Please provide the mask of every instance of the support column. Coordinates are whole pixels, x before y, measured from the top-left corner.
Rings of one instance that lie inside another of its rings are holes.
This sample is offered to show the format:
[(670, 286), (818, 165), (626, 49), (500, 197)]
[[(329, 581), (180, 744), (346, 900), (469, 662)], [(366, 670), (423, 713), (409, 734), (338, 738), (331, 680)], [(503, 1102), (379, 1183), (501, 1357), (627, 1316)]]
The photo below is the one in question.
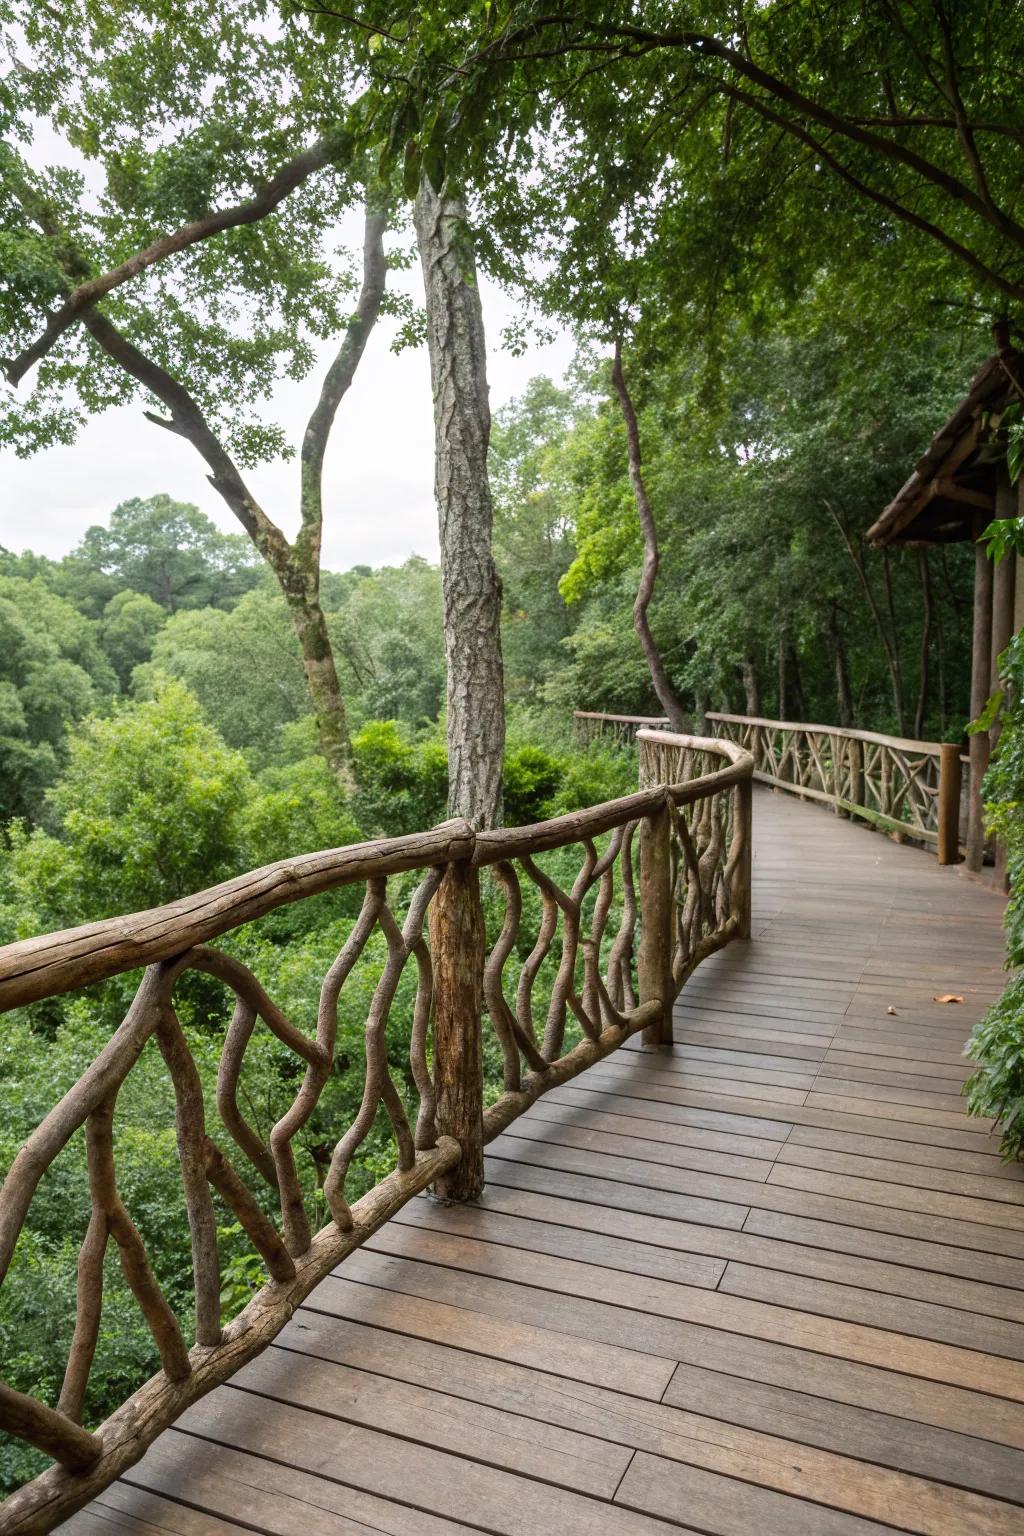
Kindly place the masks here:
[[(1011, 641), (1015, 628), (1015, 600), (1017, 555), (1011, 551), (993, 569), (993, 604), (991, 646), (990, 692), (1003, 687), (1003, 680), (1000, 675), (998, 657)], [(996, 493), (996, 517), (1009, 519), (1018, 516), (1018, 491), (1011, 483), (1005, 466), (1000, 466)], [(995, 873), (994, 882), (998, 888), (1005, 888), (1007, 881), (1005, 845), (999, 840), (995, 850)], [(1001, 729), (1001, 722), (997, 721), (989, 731), (990, 753), (995, 749)]]
[(961, 743), (942, 743), (940, 750), (939, 782), (937, 820), (938, 839), (937, 854), (939, 865), (956, 865), (959, 861), (959, 832), (961, 789)]
[[(993, 569), (984, 544), (977, 542), (986, 521), (980, 515), (975, 521), (975, 570), (971, 685), (971, 719), (979, 718), (990, 692), (991, 670)], [(970, 788), (966, 863), (969, 870), (976, 872), (982, 869), (985, 843), (983, 803), (981, 785), (989, 763), (990, 745), (988, 732), (980, 732), (970, 736)]]

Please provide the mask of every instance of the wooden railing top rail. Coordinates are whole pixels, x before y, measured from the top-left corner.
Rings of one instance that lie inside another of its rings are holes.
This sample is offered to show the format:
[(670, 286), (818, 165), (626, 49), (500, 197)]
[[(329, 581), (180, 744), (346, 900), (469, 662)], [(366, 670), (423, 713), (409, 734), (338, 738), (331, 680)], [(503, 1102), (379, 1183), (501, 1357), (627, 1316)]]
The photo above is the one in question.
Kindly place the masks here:
[[(819, 723), (783, 720), (709, 710), (706, 716), (708, 720), (748, 726), (756, 726), (779, 730), (833, 736), (938, 757), (941, 753), (943, 743), (898, 737), (859, 729)], [(642, 727), (664, 728), (668, 724), (667, 717), (659, 717), (591, 711), (573, 710), (573, 718), (579, 720), (590, 720)], [(969, 761), (963, 754), (963, 762)]]
[(652, 812), (670, 795), (674, 805), (686, 805), (738, 782), (749, 770), (743, 765), (750, 755), (733, 743), (719, 738), (678, 737), (666, 732), (641, 732), (672, 744), (712, 752), (729, 759), (729, 767), (679, 785), (654, 787), (531, 825), (477, 833), (464, 819), (446, 822), (428, 832), (362, 843), (278, 861), (162, 906), (41, 935), (0, 948), (0, 1012), (108, 978), (175, 955), (262, 916), (283, 905), (348, 884), (459, 860), (481, 867), (522, 855), (550, 850), (587, 837), (595, 837)]
[(574, 710), (573, 714), (575, 719), (592, 719), (619, 723), (643, 725), (653, 727), (668, 725), (667, 716), (643, 716), (627, 714), (619, 714), (590, 711)]
[(708, 721), (719, 721), (747, 726), (758, 726), (772, 729), (824, 735), (865, 742), (875, 745), (892, 747), (922, 755), (940, 757), (943, 743), (902, 738), (858, 729), (823, 724), (788, 721), (719, 712), (707, 712)]

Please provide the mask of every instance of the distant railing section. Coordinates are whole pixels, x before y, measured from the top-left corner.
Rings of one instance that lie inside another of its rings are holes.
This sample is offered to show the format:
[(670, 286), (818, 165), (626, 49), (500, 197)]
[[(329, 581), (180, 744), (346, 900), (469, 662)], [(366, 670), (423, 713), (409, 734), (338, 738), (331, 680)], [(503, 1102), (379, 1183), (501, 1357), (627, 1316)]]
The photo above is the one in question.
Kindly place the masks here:
[(838, 811), (863, 819), (901, 840), (918, 841), (936, 849), (941, 864), (958, 863), (961, 841), (961, 825), (967, 824), (964, 785), (966, 761), (958, 744), (916, 741), (852, 729), (709, 712), (708, 719), (720, 736), (742, 745), (753, 755), (756, 779), (807, 798), (829, 803)]
[[(719, 739), (729, 739), (751, 753), (756, 781), (831, 805), (838, 813), (862, 819), (899, 840), (917, 841), (936, 850), (940, 864), (957, 864), (966, 836), (968, 759), (957, 744), (916, 741), (847, 728), (709, 712), (706, 718)], [(584, 741), (604, 739), (625, 745), (643, 729), (668, 727), (666, 719), (575, 711), (576, 728)]]
[(667, 718), (612, 714), (584, 711), (574, 711), (574, 721), (578, 739), (585, 744), (600, 740), (608, 741), (617, 746), (632, 745), (635, 741), (638, 731), (642, 729), (665, 729), (668, 724)]
[[(642, 1030), (647, 1044), (671, 1042), (671, 1004), (702, 958), (749, 931), (752, 757), (733, 742), (638, 731), (641, 789), (632, 795), (529, 827), (476, 833), (462, 820), (423, 833), (286, 860), (158, 909), (33, 939), (0, 950), (0, 1010), (21, 1006), (146, 966), (124, 1020), (76, 1084), (41, 1122), (12, 1162), (0, 1194), (0, 1281), (5, 1277), (41, 1178), (81, 1130), (92, 1206), (79, 1256), (77, 1312), (62, 1389), (53, 1404), (0, 1384), (0, 1428), (51, 1455), (57, 1463), (0, 1507), (0, 1532), (50, 1530), (126, 1469), (185, 1408), (263, 1350), (317, 1283), (416, 1193), (429, 1185), (451, 1199), (473, 1198), (483, 1186), (483, 1146), (550, 1088), (571, 1079)], [(196, 1334), (191, 1348), (154, 1275), (142, 1237), (119, 1191), (114, 1132), (118, 1093), (145, 1049), (162, 1055), (175, 1105), (178, 1154), (191, 1239)], [(248, 966), (208, 942), (284, 904), (353, 883), (363, 887), (361, 910), (322, 984), (314, 1032), (286, 1018)], [(296, 1139), (320, 1101), (335, 1062), (339, 999), (354, 967), (376, 934), (387, 950), (366, 1017), (363, 1101), (352, 1124), (339, 1127), (323, 1189), (331, 1220), (313, 1234), (296, 1161)], [(163, 1368), (96, 1429), (83, 1424), (87, 1388), (102, 1321), (105, 1257), (112, 1244)], [(209, 1125), (199, 1070), (175, 1007), (175, 988), (190, 969), (216, 978), (233, 1007), (220, 1052), (214, 1123)], [(265, 1138), (247, 1116), (239, 1089), (247, 1050), (258, 1029), (269, 1030), (303, 1069), (294, 1100)], [(270, 1277), (242, 1312), (222, 1326), (215, 1198), (232, 1212)], [(408, 1107), (388, 1058), (388, 1025), (400, 980), (410, 966), (416, 978), (408, 1065), (417, 1103)], [(348, 1203), (351, 1162), (382, 1112), (395, 1144), (395, 1168), (361, 1199)], [(484, 1016), (500, 1047), (505, 1092), (486, 1110), (483, 1101)], [(577, 848), (579, 870), (567, 888), (544, 867), (545, 853)], [(486, 935), (480, 871), (488, 869), (502, 924)], [(538, 978), (544, 967), (544, 1019), (537, 1018)], [(527, 909), (540, 917), (524, 935)]]

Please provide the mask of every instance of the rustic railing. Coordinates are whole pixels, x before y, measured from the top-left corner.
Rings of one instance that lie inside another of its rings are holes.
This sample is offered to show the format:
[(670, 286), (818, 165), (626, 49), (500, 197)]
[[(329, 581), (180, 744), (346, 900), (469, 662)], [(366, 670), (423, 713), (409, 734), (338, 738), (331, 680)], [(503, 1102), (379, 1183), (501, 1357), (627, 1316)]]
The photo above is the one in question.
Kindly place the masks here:
[[(124, 1020), (75, 1085), (38, 1125), (13, 1160), (0, 1194), (0, 1279), (6, 1276), (40, 1179), (81, 1130), (92, 1206), (79, 1254), (77, 1311), (62, 1389), (53, 1404), (0, 1384), (0, 1428), (55, 1458), (55, 1464), (0, 1507), (2, 1532), (49, 1531), (127, 1468), (184, 1409), (264, 1349), (316, 1284), (415, 1194), (429, 1185), (447, 1198), (473, 1198), (483, 1186), (483, 1147), (553, 1085), (568, 1081), (642, 1030), (649, 1045), (670, 1042), (672, 1001), (699, 960), (749, 930), (752, 758), (728, 741), (639, 732), (641, 787), (636, 794), (529, 827), (475, 833), (466, 822), (451, 822), (429, 832), (289, 859), (157, 909), (36, 938), (0, 949), (0, 1009), (25, 1005), (146, 966)], [(174, 1103), (181, 1177), (191, 1236), (195, 1337), (192, 1346), (156, 1280), (142, 1237), (119, 1191), (114, 1131), (119, 1091), (145, 1050), (161, 1054)], [(249, 968), (209, 942), (285, 904), (345, 885), (364, 886), (361, 910), (322, 984), (314, 1032), (286, 1018)], [(338, 1130), (323, 1189), (330, 1220), (313, 1234), (296, 1161), (296, 1137), (317, 1106), (334, 1065), (339, 999), (355, 964), (375, 933), (383, 936), (387, 954), (365, 1019), (365, 1085), (357, 1116)], [(83, 1424), (86, 1393), (102, 1320), (105, 1255), (112, 1244), (163, 1367), (98, 1428)], [(190, 970), (220, 982), (234, 1007), (220, 1050), (215, 1107), (205, 1102), (200, 1073), (174, 1005), (175, 987)], [(238, 1087), (247, 1049), (257, 1029), (269, 1030), (303, 1069), (293, 1102), (264, 1139), (247, 1116)], [(263, 1264), (267, 1282), (236, 1317), (222, 1324), (217, 1239), (217, 1205), (230, 1211)], [(416, 977), (408, 1066), (417, 1101), (410, 1109), (388, 1063), (388, 1022), (399, 981), (409, 966)], [(351, 1165), (380, 1112), (391, 1126), (396, 1167), (351, 1205), (346, 1192)], [(484, 1017), (500, 1048), (504, 1092), (484, 1109)], [(579, 850), (578, 874), (566, 889), (544, 867), (546, 853)], [(500, 931), (486, 934), (480, 873), (492, 882), (487, 908), (501, 912)], [(538, 977), (546, 961), (543, 1017), (537, 1017)]]
[[(754, 778), (773, 787), (831, 805), (839, 813), (862, 819), (899, 840), (917, 841), (936, 850), (939, 864), (957, 864), (966, 838), (968, 759), (957, 744), (917, 741), (839, 727), (709, 712), (706, 717), (719, 739), (728, 739), (748, 750), (754, 760)], [(649, 725), (667, 726), (663, 718), (575, 712), (576, 730), (585, 741), (604, 739), (625, 746)]]
[(754, 757), (754, 778), (806, 798), (827, 802), (837, 810), (862, 819), (902, 840), (918, 841), (936, 849), (940, 864), (958, 863), (961, 843), (961, 824), (966, 822), (963, 788), (965, 759), (958, 744), (916, 741), (859, 730), (709, 712), (707, 717), (719, 736), (743, 745)]
[(669, 722), (665, 717), (613, 714), (589, 711), (574, 711), (573, 718), (578, 739), (585, 745), (598, 741), (610, 741), (617, 746), (631, 745), (635, 741), (638, 731), (642, 729), (666, 730)]

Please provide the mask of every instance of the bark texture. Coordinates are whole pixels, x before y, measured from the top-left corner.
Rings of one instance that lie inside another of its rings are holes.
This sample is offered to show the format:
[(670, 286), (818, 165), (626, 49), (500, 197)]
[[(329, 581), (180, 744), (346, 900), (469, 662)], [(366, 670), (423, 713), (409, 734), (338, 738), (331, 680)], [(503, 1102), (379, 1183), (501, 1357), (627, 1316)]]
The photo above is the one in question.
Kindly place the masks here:
[(674, 731), (686, 733), (692, 728), (683, 704), (670, 679), (650, 628), (648, 613), (656, 582), (659, 560), (656, 524), (643, 475), (639, 426), (636, 412), (623, 370), (621, 341), (617, 339), (613, 361), (612, 380), (626, 426), (629, 473), (642, 532), (644, 551), (641, 575), (633, 610), (634, 625), (650, 672), (654, 689)]
[(500, 820), (505, 728), (500, 626), (501, 589), (492, 554), (493, 513), (487, 465), (490, 425), (483, 317), (464, 205), (446, 186), (439, 196), (424, 178), (415, 205), (415, 225), (424, 281), (435, 429), (435, 490), (439, 520), (447, 675), (447, 728), (449, 767), (449, 815), (466, 818), (476, 829), (492, 826)]

